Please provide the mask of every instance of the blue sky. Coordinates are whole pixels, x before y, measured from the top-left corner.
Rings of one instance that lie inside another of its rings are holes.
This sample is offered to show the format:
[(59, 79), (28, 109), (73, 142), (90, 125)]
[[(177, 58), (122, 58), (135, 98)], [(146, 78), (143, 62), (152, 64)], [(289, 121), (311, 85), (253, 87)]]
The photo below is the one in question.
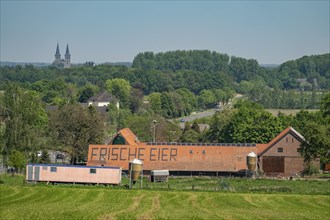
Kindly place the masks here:
[(1, 1), (0, 40), (0, 61), (53, 62), (56, 44), (59, 43), (62, 56), (64, 55), (66, 44), (69, 44), (72, 62), (76, 63), (80, 62), (91, 61), (98, 63), (107, 62), (132, 61), (138, 53), (147, 51), (162, 52), (173, 50), (181, 50), (204, 49), (241, 57), (257, 59), (260, 64), (277, 64), (306, 55), (329, 53), (330, 47), (329, 0), (318, 1), (194, 1), (70, 1)]

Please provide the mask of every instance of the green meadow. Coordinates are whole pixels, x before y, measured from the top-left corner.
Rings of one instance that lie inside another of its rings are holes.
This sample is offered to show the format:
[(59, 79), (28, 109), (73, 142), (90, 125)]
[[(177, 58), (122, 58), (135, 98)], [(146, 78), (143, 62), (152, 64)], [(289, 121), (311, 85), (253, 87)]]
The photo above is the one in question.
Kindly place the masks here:
[[(261, 190), (268, 187), (260, 187), (264, 184), (273, 189), (273, 184), (241, 179), (234, 185), (235, 180), (226, 184), (227, 190), (221, 187), (216, 191), (206, 191), (198, 188), (182, 190), (166, 188), (161, 188), (167, 184), (150, 183), (145, 189), (127, 189), (123, 186), (118, 187), (98, 186), (68, 185), (23, 184), (23, 177), (13, 177), (5, 175), (0, 177), (0, 215), (1, 219), (101, 219), (222, 219), (329, 219), (330, 213), (330, 204), (329, 181), (282, 181), (282, 183), (294, 182), (293, 188), (299, 185), (315, 186), (319, 189), (308, 194), (298, 191), (280, 192)], [(245, 192), (234, 189), (244, 185), (244, 181), (253, 188), (260, 188), (255, 192)], [(188, 178), (198, 186), (205, 185), (207, 181), (212, 181), (212, 179), (201, 179)], [(173, 186), (179, 182), (187, 179), (168, 181)], [(276, 181), (274, 185), (282, 184)], [(303, 190), (304, 186), (299, 188)]]

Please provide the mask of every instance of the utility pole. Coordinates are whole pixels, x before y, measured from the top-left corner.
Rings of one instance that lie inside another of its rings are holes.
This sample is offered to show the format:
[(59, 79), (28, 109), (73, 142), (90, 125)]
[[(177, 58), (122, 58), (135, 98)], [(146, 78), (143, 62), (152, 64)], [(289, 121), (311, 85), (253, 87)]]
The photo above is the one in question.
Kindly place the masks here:
[(153, 142), (156, 142), (156, 128), (157, 124), (156, 126), (157, 122), (156, 120), (153, 120)]

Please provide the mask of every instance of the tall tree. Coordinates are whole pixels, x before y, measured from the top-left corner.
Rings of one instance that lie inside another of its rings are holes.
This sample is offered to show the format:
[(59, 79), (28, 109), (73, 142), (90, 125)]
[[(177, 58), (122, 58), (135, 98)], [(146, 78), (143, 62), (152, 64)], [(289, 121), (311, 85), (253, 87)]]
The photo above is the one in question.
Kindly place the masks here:
[(168, 118), (175, 117), (176, 113), (175, 110), (175, 106), (173, 102), (169, 93), (167, 92), (163, 92), (161, 95), (161, 101), (162, 115), (166, 118)]
[(318, 124), (314, 122), (309, 122), (305, 125), (305, 129), (303, 134), (305, 138), (305, 141), (301, 146), (300, 152), (304, 158), (305, 161), (308, 162), (315, 159), (320, 158), (322, 163), (329, 163), (330, 161), (330, 126), (321, 126)]
[(104, 139), (105, 132), (104, 127), (104, 122), (101, 116), (97, 113), (93, 107), (86, 109), (83, 108), (79, 105), (74, 104), (72, 105), (66, 105), (62, 107), (57, 111), (52, 112), (50, 116), (50, 124), (49, 126), (51, 134), (52, 134), (54, 143), (55, 143), (62, 147), (62, 150), (66, 151), (70, 154), (71, 158), (71, 163), (73, 164), (82, 159), (87, 155), (88, 145), (91, 144), (98, 144), (103, 143)]
[(181, 143), (182, 142), (197, 143), (199, 140), (199, 132), (196, 131), (196, 124), (193, 130), (189, 122), (186, 122), (185, 125), (184, 129), (180, 138)]
[(98, 92), (99, 92), (99, 88), (97, 86), (90, 84), (86, 84), (86, 85), (79, 89), (78, 96), (78, 101), (82, 103), (83, 103), (87, 102), (88, 99), (92, 97)]
[(16, 169), (16, 173), (17, 172), (25, 166), (27, 161), (23, 153), (19, 151), (14, 149), (11, 153), (9, 157), (8, 165), (11, 167), (13, 167)]
[(210, 128), (206, 133), (206, 135), (202, 137), (204, 142), (217, 142), (219, 143), (224, 142), (225, 138), (229, 136), (229, 135), (226, 129), (232, 118), (234, 113), (238, 110), (237, 109), (233, 110), (231, 110), (225, 109), (225, 110), (215, 113), (212, 117), (210, 124)]
[(24, 90), (15, 84), (8, 84), (5, 93), (3, 101), (1, 105), (4, 111), (5, 117), (5, 130), (4, 134), (5, 144), (5, 153), (7, 154), (14, 149), (18, 151), (25, 152), (26, 156), (28, 155), (28, 152), (35, 151), (43, 144), (42, 139), (43, 133), (48, 122), (48, 118), (39, 96), (36, 92), (32, 91)]
[[(231, 117), (229, 123), (223, 127), (217, 123), (213, 124), (211, 127), (211, 131), (213, 131), (211, 137), (216, 138), (214, 139), (229, 143), (267, 143), (280, 133), (284, 128), (280, 120), (263, 109), (263, 107), (257, 104), (247, 101), (240, 101), (235, 106), (236, 110)], [(219, 137), (215, 136), (215, 134), (224, 135)]]
[(202, 90), (198, 98), (200, 106), (203, 108), (214, 108), (216, 106), (217, 102), (217, 100), (215, 94), (210, 90)]
[(328, 118), (326, 117), (330, 117), (330, 93), (327, 93), (322, 99), (320, 103), (320, 109), (324, 116), (324, 117)]
[(242, 105), (238, 108), (238, 112), (233, 116), (232, 120), (229, 124), (228, 131), (233, 134), (231, 137), (227, 137), (229, 142), (238, 143), (267, 143), (280, 133), (284, 128), (279, 119), (263, 109), (262, 106), (258, 108), (255, 104), (251, 104)]
[(131, 91), (130, 97), (130, 101), (131, 105), (130, 107), (131, 111), (135, 113), (139, 112), (140, 108), (142, 107), (144, 94), (142, 89), (137, 88), (133, 88)]
[(161, 114), (162, 112), (162, 108), (161, 93), (154, 92), (149, 95), (149, 105), (151, 109), (156, 114)]
[(313, 112), (301, 111), (297, 114), (293, 123), (302, 134), (305, 138), (305, 142), (301, 146), (301, 153), (307, 163), (315, 159), (320, 158), (321, 163), (325, 164), (330, 162), (330, 117), (329, 113), (330, 99), (330, 95), (325, 95), (321, 101), (321, 112)]
[(127, 80), (119, 78), (114, 78), (116, 79), (107, 80), (106, 83), (108, 91), (115, 96), (120, 100), (120, 105), (125, 108), (126, 108), (130, 107), (130, 103), (131, 87), (130, 83)]
[(192, 111), (197, 105), (197, 99), (195, 95), (186, 88), (181, 88), (177, 90), (176, 89), (177, 93), (179, 93), (181, 95), (183, 103), (184, 103), (184, 109), (185, 115), (189, 115)]

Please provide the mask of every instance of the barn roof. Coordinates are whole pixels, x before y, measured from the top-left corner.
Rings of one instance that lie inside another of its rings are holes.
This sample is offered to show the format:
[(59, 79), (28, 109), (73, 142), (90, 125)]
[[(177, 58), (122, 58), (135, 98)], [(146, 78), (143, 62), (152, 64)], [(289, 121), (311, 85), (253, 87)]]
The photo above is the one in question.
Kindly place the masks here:
[[(272, 140), (269, 143), (265, 144), (243, 143), (191, 143), (169, 142), (147, 142), (143, 144), (150, 145), (165, 145), (186, 146), (209, 146), (230, 147), (256, 147), (257, 149), (258, 156), (261, 156), (277, 143), (279, 141), (289, 133), (290, 133), (297, 138), (301, 142), (305, 140), (303, 136), (297, 131), (293, 128), (289, 127), (284, 130)], [(136, 135), (128, 128), (124, 128), (119, 131), (118, 134), (119, 135), (123, 137), (128, 145), (136, 145), (141, 143), (138, 139)]]
[(128, 128), (124, 128), (119, 131), (119, 133), (126, 141), (128, 145), (136, 145), (138, 141), (139, 143), (137, 136)]
[(269, 145), (267, 144), (256, 144), (257, 150), (258, 155), (260, 151), (260, 153), (267, 149)]

